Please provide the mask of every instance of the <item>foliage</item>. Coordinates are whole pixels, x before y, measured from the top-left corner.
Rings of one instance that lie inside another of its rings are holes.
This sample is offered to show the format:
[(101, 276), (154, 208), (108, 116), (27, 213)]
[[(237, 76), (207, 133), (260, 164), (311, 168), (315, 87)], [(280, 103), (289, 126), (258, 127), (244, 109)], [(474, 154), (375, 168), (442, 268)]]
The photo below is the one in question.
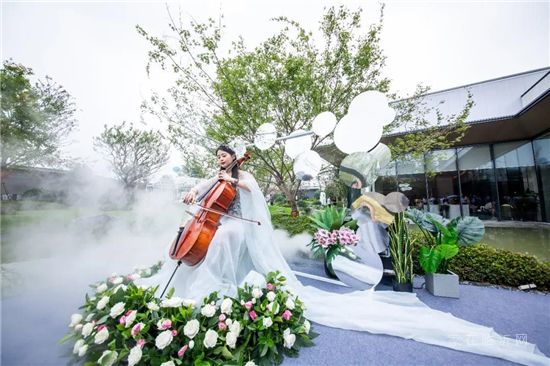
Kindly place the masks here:
[(326, 197), (331, 199), (332, 203), (335, 204), (344, 203), (347, 198), (348, 188), (342, 180), (336, 178), (328, 184), (325, 188)]
[(450, 259), (457, 255), (459, 251), (458, 245), (469, 245), (480, 241), (483, 237), (485, 231), (483, 223), (477, 217), (456, 218), (450, 221), (436, 214), (426, 213), (416, 209), (408, 209), (406, 217), (413, 221), (421, 231), (428, 245), (422, 246), (419, 251), (419, 260), (423, 270), (427, 273), (446, 273)]
[[(272, 272), (266, 275), (265, 286), (259, 287), (247, 285), (238, 289), (237, 298), (221, 297), (215, 292), (204, 298), (201, 306), (196, 306), (195, 301), (174, 297), (173, 287), (163, 301), (154, 296), (156, 288), (143, 288), (132, 283), (140, 276), (137, 272), (124, 277), (113, 275), (106, 282), (95, 284), (95, 297), (91, 298), (87, 295), (82, 314), (74, 314), (71, 318), (71, 332), (59, 342), (63, 343), (72, 338), (76, 339), (73, 352), (88, 361), (104, 365), (118, 363), (160, 365), (239, 365), (252, 361), (261, 364), (280, 364), (285, 356), (297, 356), (300, 347), (313, 345), (312, 339), (317, 335), (310, 330), (311, 325), (304, 316), (304, 303), (284, 287), (286, 279), (277, 272)], [(147, 272), (149, 276), (157, 267)]]
[(139, 183), (145, 182), (149, 177), (160, 169), (168, 160), (169, 156), (168, 152), (169, 148), (163, 141), (163, 137), (160, 133), (153, 131), (141, 131), (135, 128), (131, 124), (127, 127), (125, 121), (121, 125), (109, 127), (104, 126), (104, 130), (99, 136), (94, 139), (94, 148), (104, 154), (111, 164), (116, 175), (126, 188), (133, 188)]
[(329, 231), (336, 230), (343, 226), (345, 222), (346, 216), (346, 208), (339, 208), (332, 206), (328, 206), (321, 210), (316, 211), (310, 218), (314, 227), (318, 229), (321, 228)]
[(32, 85), (30, 79), (34, 74), (31, 68), (16, 63), (11, 60), (4, 60), (2, 69), (0, 71), (0, 113), (1, 137), (1, 167), (42, 165), (53, 166), (62, 164), (66, 162), (60, 155), (60, 149), (63, 139), (72, 131), (76, 124), (74, 117), (76, 109), (71, 96), (63, 87), (55, 83), (50, 77), (46, 77), (44, 81), (39, 81)]
[[(417, 158), (423, 157), (425, 153), (434, 150), (444, 150), (456, 145), (462, 140), (469, 126), (465, 123), (474, 104), (472, 94), (468, 93), (463, 109), (456, 114), (444, 116), (438, 107), (427, 107), (426, 97), (429, 92), (430, 88), (419, 84), (412, 95), (402, 98), (396, 95), (390, 96), (394, 100), (391, 105), (396, 111), (396, 117), (392, 123), (384, 127), (384, 135), (394, 135), (387, 140), (394, 160), (404, 159), (410, 156)], [(435, 121), (427, 117), (435, 115)], [(407, 130), (406, 134), (402, 133)]]
[(288, 207), (284, 207), (275, 205), (269, 206), (271, 214), (271, 218), (273, 227), (277, 229), (281, 229), (287, 231), (291, 236), (296, 235), (303, 233), (308, 233), (312, 235), (315, 231), (308, 216), (291, 217), (291, 209)]
[[(212, 149), (220, 141), (226, 142), (238, 137), (251, 142), (257, 127), (266, 122), (274, 123), (280, 135), (287, 135), (298, 129), (309, 129), (314, 117), (324, 111), (332, 111), (339, 119), (346, 113), (352, 99), (363, 91), (370, 90), (388, 91), (389, 79), (382, 77), (380, 71), (385, 61), (380, 45), (380, 37), (383, 7), (380, 16), (380, 24), (371, 25), (365, 32), (360, 10), (351, 11), (343, 7), (329, 7), (320, 22), (321, 43), (317, 41), (312, 33), (305, 29), (297, 22), (284, 17), (273, 19), (282, 29), (253, 49), (247, 48), (242, 39), (232, 42), (227, 58), (220, 54), (223, 26), (212, 19), (203, 24), (191, 20), (189, 24), (176, 23), (170, 14), (170, 28), (177, 41), (173, 42), (149, 34), (141, 26), (137, 27), (138, 32), (150, 42), (148, 71), (152, 63), (174, 71), (178, 79), (166, 98), (155, 95), (143, 108), (168, 123), (172, 141), (190, 154), (189, 145), (200, 145)], [(300, 185), (292, 169), (292, 160), (284, 154), (284, 143), (262, 152), (253, 150), (252, 170), (260, 182), (273, 178), (274, 183), (287, 198), (293, 209), (296, 209), (295, 197)], [(313, 147), (325, 142), (330, 142), (330, 137), (314, 137)]]
[[(535, 284), (538, 290), (550, 291), (550, 262), (541, 262), (534, 256), (518, 253), (496, 248), (483, 244), (475, 244), (466, 247), (462, 247), (458, 254), (449, 261), (449, 269), (458, 275), (462, 281), (469, 281), (515, 287), (526, 284)], [(412, 231), (410, 236), (415, 239), (413, 249), (414, 272), (419, 275), (425, 274), (417, 258), (421, 247), (427, 243), (423, 234), (417, 231)]]
[(393, 267), (396, 275), (397, 282), (402, 283), (412, 283), (413, 275), (413, 269), (412, 250), (414, 242), (409, 235), (409, 230), (406, 222), (404, 213), (399, 213), (395, 215), (395, 221), (388, 227), (390, 243), (389, 244)]

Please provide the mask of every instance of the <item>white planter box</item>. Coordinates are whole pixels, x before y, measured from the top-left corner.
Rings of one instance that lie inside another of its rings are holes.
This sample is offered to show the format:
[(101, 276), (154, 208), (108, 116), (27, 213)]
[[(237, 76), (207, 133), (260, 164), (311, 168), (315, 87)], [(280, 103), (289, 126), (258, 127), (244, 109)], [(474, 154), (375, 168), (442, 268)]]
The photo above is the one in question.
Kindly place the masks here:
[(425, 274), (426, 287), (429, 292), (435, 296), (448, 297), (455, 298), (459, 298), (459, 279), (458, 275), (448, 270), (448, 274), (434, 273), (429, 273)]

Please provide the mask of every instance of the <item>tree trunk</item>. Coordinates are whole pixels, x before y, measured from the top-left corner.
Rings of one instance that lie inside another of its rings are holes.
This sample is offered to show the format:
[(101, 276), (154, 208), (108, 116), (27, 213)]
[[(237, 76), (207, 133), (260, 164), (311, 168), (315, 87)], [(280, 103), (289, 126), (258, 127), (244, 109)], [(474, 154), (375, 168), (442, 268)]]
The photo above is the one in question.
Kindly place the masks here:
[(283, 182), (277, 182), (279, 188), (283, 193), (287, 199), (291, 207), (291, 216), (294, 217), (298, 217), (299, 213), (296, 198), (292, 190), (288, 188), (286, 184)]

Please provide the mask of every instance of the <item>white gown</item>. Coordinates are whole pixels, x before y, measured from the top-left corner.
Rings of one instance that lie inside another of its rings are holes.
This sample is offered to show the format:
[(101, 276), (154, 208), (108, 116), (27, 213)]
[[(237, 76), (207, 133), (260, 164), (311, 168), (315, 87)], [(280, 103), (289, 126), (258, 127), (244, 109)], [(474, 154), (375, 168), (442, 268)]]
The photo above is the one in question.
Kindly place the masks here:
[[(265, 199), (252, 175), (241, 171), (240, 181), (251, 187), (251, 192), (239, 189), (240, 204), (243, 217), (261, 221), (261, 226), (227, 218), (222, 218), (221, 225), (212, 241), (205, 259), (195, 267), (181, 265), (170, 285), (175, 288), (177, 296), (199, 300), (213, 291), (218, 291), (222, 295), (235, 296), (237, 287), (246, 282), (261, 285), (265, 274), (278, 269), (287, 279), (288, 288), (302, 299), (306, 306), (305, 316), (314, 322), (331, 327), (397, 336), (426, 343), (503, 359), (527, 365), (550, 365), (550, 359), (540, 352), (536, 345), (498, 335), (493, 329), (460, 319), (448, 313), (432, 309), (418, 299), (415, 293), (384, 291), (357, 291), (346, 294), (337, 294), (302, 285), (286, 262), (278, 247), (273, 241), (271, 220)], [(159, 285), (159, 295), (175, 267), (175, 263), (171, 261), (166, 263), (157, 275), (136, 282), (146, 285)], [(200, 196), (216, 179), (212, 179), (197, 186)], [(477, 337), (478, 342), (471, 342), (472, 337)]]

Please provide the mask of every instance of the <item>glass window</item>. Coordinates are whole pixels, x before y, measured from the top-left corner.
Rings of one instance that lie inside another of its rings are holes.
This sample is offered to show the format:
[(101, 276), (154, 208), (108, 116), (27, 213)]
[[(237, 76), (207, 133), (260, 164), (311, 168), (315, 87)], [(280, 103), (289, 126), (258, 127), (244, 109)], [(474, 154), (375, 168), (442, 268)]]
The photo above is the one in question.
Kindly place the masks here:
[(483, 220), (488, 219), (497, 219), (497, 213), (496, 208), (497, 202), (496, 185), (489, 145), (483, 146), (457, 148), (458, 160), (458, 165), (460, 172), (460, 178), (462, 197), (462, 208), (463, 216), (476, 216)]
[(383, 169), (381, 171), (378, 178), (375, 183), (375, 191), (382, 194), (386, 195), (391, 192), (395, 192), (397, 190), (396, 167), (395, 161), (392, 161)]
[(545, 217), (546, 221), (550, 221), (550, 133), (542, 137), (533, 141), (534, 150), (535, 152), (535, 160), (540, 176), (540, 188), (544, 201), (544, 210), (546, 214)]
[(410, 155), (402, 158), (397, 163), (398, 188), (409, 200), (409, 205), (422, 210), (427, 210), (426, 184), (425, 177), (424, 161), (423, 157), (415, 158)]
[(494, 149), (496, 170), (496, 174), (500, 203), (500, 214), (502, 220), (541, 221), (540, 200), (538, 189), (536, 170), (534, 164), (533, 147), (531, 142), (525, 141), (518, 142), (495, 144)]
[(439, 214), (447, 218), (460, 217), (460, 201), (458, 185), (458, 175), (457, 173), (455, 149), (442, 150), (434, 151), (426, 155), (426, 163), (427, 169), (426, 173), (428, 182), (428, 197), (429, 211), (435, 213)]

